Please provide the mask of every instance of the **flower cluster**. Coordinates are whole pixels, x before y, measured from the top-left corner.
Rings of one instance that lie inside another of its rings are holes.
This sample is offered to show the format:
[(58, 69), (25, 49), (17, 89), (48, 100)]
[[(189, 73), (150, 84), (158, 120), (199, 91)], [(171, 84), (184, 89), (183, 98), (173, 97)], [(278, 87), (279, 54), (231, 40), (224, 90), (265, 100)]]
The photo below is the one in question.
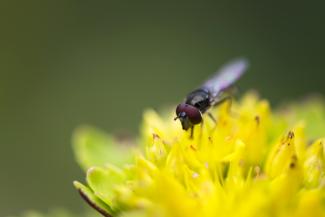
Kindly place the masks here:
[(162, 117), (152, 110), (145, 111), (140, 139), (137, 146), (118, 145), (114, 138), (87, 126), (77, 130), (74, 139), (74, 144), (77, 160), (87, 172), (86, 178), (87, 186), (77, 181), (73, 183), (84, 199), (93, 207), (105, 216), (122, 217), (184, 217), (199, 216), (203, 217), (228, 216), (248, 217), (259, 216), (325, 216), (325, 139), (316, 138), (325, 134), (325, 107), (318, 101), (290, 106), (272, 113), (268, 101), (259, 99), (254, 93), (248, 93), (240, 101), (222, 105), (211, 109), (212, 114), (216, 117), (217, 123), (204, 116), (204, 124), (195, 127), (193, 139), (190, 133), (182, 130), (179, 122), (173, 121), (174, 112), (168, 112)]

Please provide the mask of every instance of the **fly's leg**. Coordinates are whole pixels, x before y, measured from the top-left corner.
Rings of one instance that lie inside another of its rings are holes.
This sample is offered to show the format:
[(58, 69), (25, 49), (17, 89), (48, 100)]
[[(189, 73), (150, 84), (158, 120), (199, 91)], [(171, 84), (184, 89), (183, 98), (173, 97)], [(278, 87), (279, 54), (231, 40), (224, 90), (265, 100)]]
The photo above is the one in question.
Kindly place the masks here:
[(226, 97), (217, 102), (215, 105), (217, 105), (217, 106), (226, 102), (228, 102), (227, 110), (228, 114), (229, 114), (233, 117), (238, 117), (239, 115), (239, 114), (231, 110), (232, 106), (233, 98), (232, 96), (226, 96)]
[[(239, 115), (233, 114), (233, 112), (231, 111), (233, 96), (236, 91), (237, 93), (237, 89), (235, 86), (231, 86), (226, 89), (220, 92), (219, 96), (210, 104), (213, 106), (218, 106), (226, 102), (228, 103), (226, 110), (228, 113), (229, 114), (237, 116)], [(207, 112), (208, 115), (211, 120), (217, 125), (217, 121), (216, 119), (211, 112)]]
[(228, 101), (231, 107), (232, 103), (232, 96), (228, 95), (224, 97), (214, 104), (214, 106), (217, 106), (223, 104), (223, 103)]
[(200, 125), (200, 136), (199, 140), (201, 141), (203, 134), (204, 121), (202, 118), (202, 121)]
[(238, 94), (239, 87), (235, 85), (231, 85), (231, 86), (223, 90), (221, 93), (220, 99), (216, 102), (215, 103), (214, 105), (217, 106), (224, 103), (224, 102), (228, 102), (228, 106), (227, 109), (228, 113), (236, 116), (237, 115), (238, 117), (238, 114), (234, 114), (231, 110), (232, 105), (233, 97), (237, 92)]
[(216, 102), (214, 106), (218, 106), (226, 102), (228, 102), (228, 104), (227, 109), (228, 113), (232, 113), (231, 112), (232, 101), (233, 99), (231, 95), (228, 95), (224, 97), (217, 102)]
[(225, 95), (224, 97), (219, 100), (215, 103), (214, 104), (213, 106), (218, 106), (226, 102), (228, 103), (226, 109), (227, 113), (231, 116), (235, 118), (237, 117), (237, 118), (239, 117), (239, 113), (234, 112), (231, 108), (232, 108), (233, 98), (233, 96), (231, 95)]
[(216, 106), (222, 104), (227, 101), (229, 102), (229, 107), (231, 107), (232, 103), (233, 96), (238, 92), (238, 87), (234, 85), (232, 85), (227, 88), (221, 91), (219, 95), (213, 105)]
[(191, 129), (190, 135), (190, 139), (193, 139), (194, 133), (194, 126), (192, 126)]
[[(227, 101), (231, 102), (230, 103), (228, 110), (229, 111), (230, 111), (231, 103), (232, 98), (230, 97), (232, 96), (228, 95), (224, 97), (216, 102), (213, 106), (218, 106), (222, 104)], [(216, 127), (217, 124), (217, 121), (213, 114), (211, 112), (207, 112), (207, 114), (211, 120), (212, 120)]]
[(207, 112), (208, 115), (211, 120), (216, 124), (217, 124), (217, 120), (216, 119), (211, 112)]
[[(190, 138), (191, 140), (194, 139), (194, 124), (190, 129)], [(200, 125), (200, 136), (199, 134), (201, 140), (203, 133), (203, 123), (204, 125), (203, 119)]]
[(233, 97), (229, 96), (228, 99), (227, 98), (225, 102), (228, 102), (227, 109), (227, 110), (229, 114), (233, 114), (231, 110), (233, 101)]

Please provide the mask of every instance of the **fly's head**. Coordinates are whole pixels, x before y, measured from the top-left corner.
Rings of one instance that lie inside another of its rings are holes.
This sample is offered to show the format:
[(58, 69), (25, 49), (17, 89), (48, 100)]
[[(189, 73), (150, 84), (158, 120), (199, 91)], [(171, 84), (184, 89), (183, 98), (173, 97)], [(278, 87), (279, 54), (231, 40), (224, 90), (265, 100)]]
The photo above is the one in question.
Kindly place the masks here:
[(183, 130), (187, 130), (193, 126), (202, 122), (202, 115), (199, 109), (191, 105), (184, 103), (182, 103), (178, 105), (176, 109), (176, 113), (177, 117), (176, 116), (175, 120), (179, 119), (182, 125)]

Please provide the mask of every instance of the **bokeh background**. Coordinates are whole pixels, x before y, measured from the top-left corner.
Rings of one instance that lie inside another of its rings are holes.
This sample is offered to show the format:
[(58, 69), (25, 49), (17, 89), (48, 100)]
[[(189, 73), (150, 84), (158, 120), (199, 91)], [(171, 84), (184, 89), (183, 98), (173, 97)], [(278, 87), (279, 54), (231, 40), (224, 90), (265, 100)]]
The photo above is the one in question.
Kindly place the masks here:
[(176, 104), (190, 91), (213, 73), (223, 63), (237, 56), (248, 57), (252, 67), (240, 82), (240, 90), (256, 89), (274, 105), (291, 100), (297, 100), (309, 93), (325, 93), (324, 78), (325, 22), (324, 1), (194, 1), (137, 1), (131, 0), (113, 1), (109, 0), (81, 1), (25, 1), (5, 0), (0, 2), (0, 170), (0, 215), (17, 214), (29, 208), (45, 211), (51, 207), (66, 207), (77, 212), (84, 209), (84, 205), (72, 185), (74, 179), (83, 180), (83, 174), (74, 161), (71, 146), (71, 135), (74, 128), (84, 123), (96, 126), (109, 132), (136, 135), (143, 111), (147, 107), (159, 108), (163, 106)]

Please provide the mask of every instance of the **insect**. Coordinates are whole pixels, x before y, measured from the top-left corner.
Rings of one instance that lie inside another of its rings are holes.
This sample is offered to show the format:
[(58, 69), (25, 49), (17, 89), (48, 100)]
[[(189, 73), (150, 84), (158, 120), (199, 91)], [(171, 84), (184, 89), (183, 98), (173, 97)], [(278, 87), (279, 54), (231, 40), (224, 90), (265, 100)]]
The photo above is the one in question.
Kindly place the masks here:
[(216, 122), (215, 118), (207, 111), (210, 107), (219, 105), (228, 100), (232, 99), (232, 92), (234, 83), (239, 79), (246, 70), (248, 66), (248, 62), (244, 59), (237, 59), (225, 65), (218, 71), (199, 88), (189, 93), (185, 99), (183, 103), (179, 104), (176, 109), (176, 115), (175, 120), (179, 119), (181, 123), (184, 130), (187, 130), (191, 128), (191, 138), (193, 135), (193, 130), (194, 126), (203, 122), (202, 115), (207, 112), (211, 119)]

